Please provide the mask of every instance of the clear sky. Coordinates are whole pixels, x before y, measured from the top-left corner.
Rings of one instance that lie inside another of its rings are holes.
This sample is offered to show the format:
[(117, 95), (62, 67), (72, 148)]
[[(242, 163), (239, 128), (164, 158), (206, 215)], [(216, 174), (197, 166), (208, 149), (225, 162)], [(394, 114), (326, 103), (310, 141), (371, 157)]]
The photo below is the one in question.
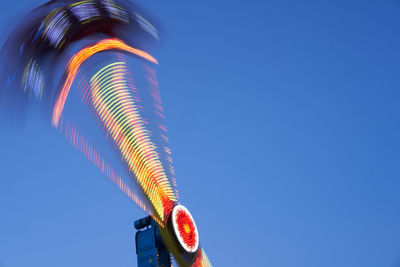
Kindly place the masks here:
[[(191, 210), (200, 232), (200, 240), (214, 266), (319, 267), (400, 267), (400, 141), (400, 77), (400, 2), (395, 0), (383, 1), (267, 0), (239, 1), (229, 0), (177, 1), (141, 0), (142, 4), (158, 18), (165, 32), (160, 46), (155, 54), (160, 62), (158, 72), (181, 202)], [(136, 266), (133, 221), (146, 215), (59, 135), (42, 121), (28, 120), (27, 125), (17, 131), (2, 124), (0, 135), (0, 266), (73, 266), (120, 267)], [(3, 1), (0, 22), (2, 26), (13, 16), (18, 20), (23, 19), (18, 14), (44, 1)]]

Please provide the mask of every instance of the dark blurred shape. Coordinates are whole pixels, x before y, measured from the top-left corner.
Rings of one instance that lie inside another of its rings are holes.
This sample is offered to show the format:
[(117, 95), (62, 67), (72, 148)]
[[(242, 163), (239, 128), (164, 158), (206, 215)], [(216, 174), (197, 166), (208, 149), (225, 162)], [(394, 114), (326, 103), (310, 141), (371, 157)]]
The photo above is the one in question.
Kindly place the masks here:
[(158, 33), (155, 27), (144, 16), (141, 9), (129, 1), (117, 0), (92, 0), (82, 1), (59, 0), (46, 3), (26, 15), (7, 40), (1, 52), (1, 78), (0, 99), (6, 103), (1, 103), (3, 107), (11, 104), (15, 109), (15, 105), (25, 106), (28, 100), (40, 100), (52, 105), (58, 90), (58, 82), (56, 72), (58, 68), (66, 67), (68, 56), (64, 56), (73, 43), (84, 40), (88, 40), (92, 43), (105, 38), (117, 38), (129, 45), (133, 45), (137, 48), (147, 47), (158, 40)]
[(151, 216), (146, 216), (148, 217), (145, 217), (141, 219), (134, 222), (135, 229), (139, 230), (144, 228), (150, 226), (150, 225), (152, 221), (152, 220)]

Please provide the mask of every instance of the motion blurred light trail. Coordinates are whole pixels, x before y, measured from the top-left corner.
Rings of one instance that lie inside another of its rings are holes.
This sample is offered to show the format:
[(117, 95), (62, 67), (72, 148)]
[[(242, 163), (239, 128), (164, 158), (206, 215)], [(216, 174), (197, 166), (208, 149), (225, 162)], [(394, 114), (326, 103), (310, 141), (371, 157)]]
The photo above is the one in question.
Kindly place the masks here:
[[(212, 266), (200, 244), (198, 231), (193, 219), (188, 210), (180, 205), (176, 188), (171, 150), (168, 145), (167, 129), (164, 122), (164, 115), (156, 73), (152, 66), (157, 65), (158, 61), (148, 52), (148, 44), (159, 39), (157, 29), (142, 15), (140, 10), (128, 1), (110, 0), (90, 0), (77, 2), (70, 0), (48, 2), (30, 13), (11, 35), (2, 51), (1, 100), (13, 96), (26, 106), (30, 103), (40, 103), (48, 109), (50, 123), (75, 148), (123, 192), (157, 222), (163, 241), (180, 266)], [(19, 105), (11, 105), (12, 109), (19, 109)], [(61, 69), (63, 76), (57, 77)], [(111, 153), (118, 159), (113, 161)], [(121, 170), (127, 175), (120, 175)]]
[(160, 220), (165, 221), (170, 212), (177, 201), (166, 174), (160, 161), (159, 156), (155, 150), (156, 146), (150, 139), (150, 133), (145, 127), (142, 119), (136, 107), (129, 90), (125, 77), (126, 70), (124, 62), (115, 62), (104, 67), (91, 78), (91, 97), (95, 108), (101, 120), (104, 124), (121, 152), (123, 159), (127, 162), (129, 167), (152, 204)]
[(120, 40), (116, 39), (104, 39), (92, 46), (87, 47), (81, 50), (72, 57), (68, 64), (67, 71), (67, 77), (65, 82), (62, 88), (59, 96), (54, 107), (53, 116), (52, 121), (53, 125), (57, 127), (63, 108), (71, 86), (73, 81), (77, 74), (82, 63), (90, 57), (99, 52), (107, 50), (116, 49), (126, 51), (144, 58), (154, 63), (158, 64), (157, 60), (147, 53), (138, 49), (136, 49), (127, 45)]
[[(154, 215), (151, 210), (147, 209), (145, 204), (135, 195), (129, 187), (123, 180), (102, 157), (96, 149), (92, 146), (89, 143), (72, 125), (66, 123), (64, 131), (64, 135), (67, 141), (75, 148), (79, 151), (95, 166), (105, 175), (122, 191), (141, 208), (152, 216)], [(161, 221), (158, 223), (162, 225)]]
[[(90, 76), (92, 71), (97, 68), (97, 64), (91, 65), (87, 60), (108, 51), (121, 51), (146, 60), (150, 63), (158, 64), (157, 60), (148, 53), (131, 45), (146, 47), (145, 43), (158, 41), (158, 34), (157, 30), (142, 13), (140, 9), (129, 1), (109, 0), (75, 1), (67, 0), (65, 1), (51, 1), (39, 7), (26, 16), (22, 22), (11, 34), (2, 51), (2, 83), (0, 100), (7, 102), (11, 109), (6, 111), (26, 109), (30, 103), (39, 103), (52, 109), (51, 122), (69, 141), (74, 140), (69, 137), (67, 131), (69, 127), (86, 136), (92, 136), (93, 130), (79, 130), (84, 125), (74, 122), (70, 119), (61, 117), (71, 88), (79, 72), (83, 80)], [(74, 142), (74, 146), (112, 181), (116, 182), (117, 186), (162, 225), (163, 218), (160, 212), (154, 213), (154, 205), (143, 194), (137, 190), (134, 182), (119, 182), (116, 177), (134, 177), (134, 172), (126, 175), (117, 175), (117, 171), (105, 171), (97, 160), (102, 154), (101, 149), (94, 149), (98, 144), (90, 145), (89, 154)], [(164, 156), (165, 167), (168, 171), (171, 183), (170, 190), (177, 196), (171, 163), (170, 154)], [(57, 70), (64, 71), (61, 82), (54, 79)], [(10, 105), (8, 100), (14, 96), (17, 103), (23, 103), (16, 108), (15, 103)], [(77, 41), (86, 45), (75, 53)], [(89, 115), (91, 110), (91, 102), (81, 102), (89, 106)], [(164, 143), (160, 149), (170, 151)], [(91, 92), (85, 88), (76, 88), (80, 91)], [(147, 89), (155, 87), (148, 81)], [(85, 70), (80, 69), (85, 62)], [(60, 120), (64, 120), (64, 124), (60, 124)], [(107, 137), (108, 131), (103, 131)], [(144, 122), (149, 121), (143, 117)], [(158, 144), (158, 140), (152, 140)], [(152, 104), (144, 105), (150, 107)], [(109, 55), (113, 57), (117, 54)], [(66, 66), (65, 70), (61, 66)], [(91, 152), (97, 150), (97, 153)], [(68, 62), (64, 63), (67, 58)]]

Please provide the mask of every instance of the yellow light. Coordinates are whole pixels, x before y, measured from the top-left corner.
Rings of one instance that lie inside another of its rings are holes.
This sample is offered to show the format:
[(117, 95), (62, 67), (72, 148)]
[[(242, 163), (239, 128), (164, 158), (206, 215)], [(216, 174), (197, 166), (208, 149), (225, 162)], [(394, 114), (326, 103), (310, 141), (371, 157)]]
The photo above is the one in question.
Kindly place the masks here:
[(96, 53), (107, 50), (113, 49), (117, 49), (129, 52), (133, 54), (137, 55), (154, 63), (158, 64), (158, 61), (148, 53), (130, 46), (118, 39), (105, 39), (100, 41), (94, 45), (84, 48), (75, 54), (71, 59), (68, 64), (67, 69), (67, 77), (60, 94), (57, 99), (53, 109), (52, 124), (56, 127), (58, 127), (59, 121), (71, 86), (83, 62)]

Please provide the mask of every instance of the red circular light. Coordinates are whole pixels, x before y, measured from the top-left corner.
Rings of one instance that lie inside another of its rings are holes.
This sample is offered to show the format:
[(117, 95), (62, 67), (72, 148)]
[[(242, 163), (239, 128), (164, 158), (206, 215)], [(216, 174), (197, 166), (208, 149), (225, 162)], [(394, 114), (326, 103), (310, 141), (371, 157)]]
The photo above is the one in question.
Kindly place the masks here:
[(194, 252), (197, 250), (199, 243), (197, 228), (193, 219), (190, 213), (185, 207), (181, 205), (176, 205), (172, 213), (173, 215), (173, 224), (176, 236), (184, 249), (189, 252)]

